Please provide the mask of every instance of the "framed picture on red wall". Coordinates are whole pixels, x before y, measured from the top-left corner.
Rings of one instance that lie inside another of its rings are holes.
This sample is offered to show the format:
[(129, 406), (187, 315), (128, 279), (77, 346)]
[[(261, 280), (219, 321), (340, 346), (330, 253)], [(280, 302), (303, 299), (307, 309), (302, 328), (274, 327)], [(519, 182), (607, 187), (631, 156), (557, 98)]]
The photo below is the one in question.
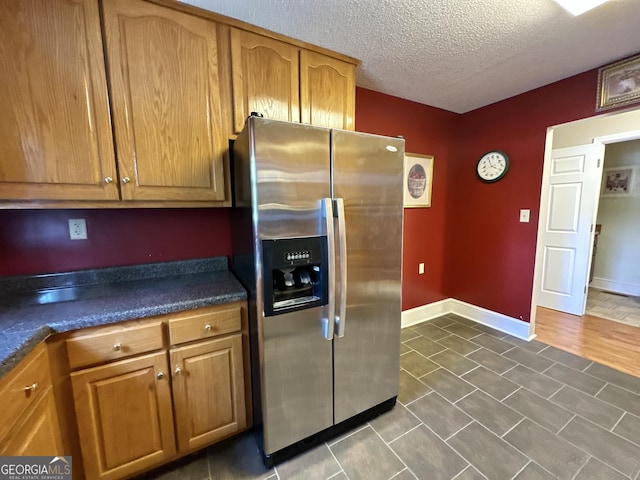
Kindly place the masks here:
[(628, 105), (640, 102), (640, 54), (634, 56), (611, 64), (599, 69), (598, 76), (598, 86), (596, 111), (600, 111), (622, 106)]
[(431, 196), (433, 173), (433, 167), (434, 157), (429, 155), (405, 153), (404, 168), (404, 208), (431, 207)]

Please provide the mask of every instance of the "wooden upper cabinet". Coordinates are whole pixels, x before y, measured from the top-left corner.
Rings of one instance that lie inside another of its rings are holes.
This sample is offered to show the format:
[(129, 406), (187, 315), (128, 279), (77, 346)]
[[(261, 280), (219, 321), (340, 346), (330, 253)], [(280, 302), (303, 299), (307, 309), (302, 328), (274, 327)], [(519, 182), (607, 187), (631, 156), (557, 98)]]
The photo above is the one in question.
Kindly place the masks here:
[(0, 199), (23, 200), (53, 199), (58, 200), (113, 200), (118, 198), (117, 183), (105, 183), (105, 177), (116, 178), (109, 110), (97, 0), (14, 0), (3, 3), (0, 19)]
[(79, 200), (91, 207), (123, 206), (127, 207), (175, 205), (208, 206), (229, 204), (228, 139), (241, 131), (250, 112), (258, 112), (271, 119), (347, 129), (354, 129), (355, 91), (355, 60), (298, 42), (235, 22), (231, 25), (212, 14), (200, 16), (190, 7), (164, 1), (124, 0), (12, 0), (3, 5), (0, 21), (0, 203), (28, 202), (35, 207), (60, 206), (79, 206)]
[(300, 122), (299, 97), (299, 50), (296, 46), (236, 28), (231, 28), (231, 61), (233, 120), (234, 133), (239, 133), (243, 128), (246, 118), (252, 112), (262, 113), (266, 118), (294, 122)]
[(224, 201), (223, 153), (228, 147), (222, 131), (216, 24), (208, 20), (140, 0), (104, 0), (104, 25), (111, 85), (113, 118), (122, 198), (128, 200)]
[(355, 104), (355, 65), (310, 51), (300, 50), (300, 84), (301, 118), (302, 123), (349, 130), (354, 130)]

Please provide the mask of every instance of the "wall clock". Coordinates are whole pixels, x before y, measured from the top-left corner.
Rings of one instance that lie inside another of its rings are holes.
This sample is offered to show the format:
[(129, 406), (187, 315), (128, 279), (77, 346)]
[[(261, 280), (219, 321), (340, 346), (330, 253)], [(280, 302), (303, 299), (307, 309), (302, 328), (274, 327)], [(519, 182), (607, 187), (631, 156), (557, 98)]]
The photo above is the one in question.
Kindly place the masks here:
[(478, 178), (485, 183), (494, 183), (504, 177), (508, 170), (509, 166), (509, 158), (504, 151), (494, 150), (482, 155), (478, 161), (476, 171)]

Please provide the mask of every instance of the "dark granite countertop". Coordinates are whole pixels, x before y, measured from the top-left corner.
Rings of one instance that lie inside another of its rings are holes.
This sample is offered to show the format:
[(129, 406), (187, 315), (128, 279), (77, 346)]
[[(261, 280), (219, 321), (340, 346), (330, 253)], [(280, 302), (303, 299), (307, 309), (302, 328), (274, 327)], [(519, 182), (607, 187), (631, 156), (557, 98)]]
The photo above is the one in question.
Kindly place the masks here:
[(36, 345), (52, 333), (60, 333), (82, 328), (102, 325), (247, 299), (246, 291), (229, 270), (226, 257), (170, 262), (42, 275), (0, 278), (0, 377), (10, 370)]

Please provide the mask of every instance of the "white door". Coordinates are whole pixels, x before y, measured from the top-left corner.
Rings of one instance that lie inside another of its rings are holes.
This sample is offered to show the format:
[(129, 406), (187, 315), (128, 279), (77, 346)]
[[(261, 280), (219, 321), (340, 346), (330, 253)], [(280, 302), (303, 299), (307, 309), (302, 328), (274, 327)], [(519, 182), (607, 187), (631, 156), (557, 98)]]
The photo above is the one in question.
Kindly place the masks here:
[(547, 218), (542, 225), (542, 246), (540, 270), (540, 285), (537, 298), (540, 306), (576, 315), (584, 315), (586, 303), (586, 293), (594, 235), (593, 230), (596, 218), (604, 152), (604, 146), (601, 142), (588, 145), (552, 150), (547, 198), (542, 200), (547, 210), (541, 212), (542, 218)]

